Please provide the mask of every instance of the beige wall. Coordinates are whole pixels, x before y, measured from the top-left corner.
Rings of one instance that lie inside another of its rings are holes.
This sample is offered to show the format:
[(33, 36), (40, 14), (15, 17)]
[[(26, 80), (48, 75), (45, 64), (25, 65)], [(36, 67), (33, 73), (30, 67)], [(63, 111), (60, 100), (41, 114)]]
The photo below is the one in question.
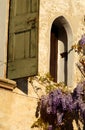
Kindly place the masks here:
[[(39, 72), (44, 73), (49, 72), (49, 66), (50, 50), (50, 32), (52, 24), (55, 19), (56, 18), (60, 16), (64, 16), (64, 17), (68, 22), (71, 28), (73, 34), (73, 38), (71, 42), (71, 44), (69, 44), (69, 48), (72, 46), (70, 45), (77, 43), (81, 36), (85, 31), (84, 15), (85, 13), (85, 2), (82, 0), (77, 0), (79, 1), (73, 0), (51, 0), (40, 0), (40, 9), (39, 30)], [(75, 58), (70, 60), (72, 61), (69, 61), (69, 65), (71, 63), (73, 64), (72, 68), (74, 69), (72, 71), (70, 68), (69, 73), (73, 72), (74, 73), (69, 80), (69, 83), (74, 82), (71, 85), (76, 83), (77, 79), (78, 81), (78, 76), (76, 78), (76, 73), (79, 74), (76, 72), (76, 68), (75, 65), (78, 55), (72, 52), (71, 51), (71, 55)]]
[[(40, 0), (39, 22), (39, 51), (38, 55), (39, 57), (38, 59), (39, 73), (42, 73), (41, 74), (49, 72), (50, 52), (50, 32), (52, 24), (55, 19), (56, 18), (60, 16), (64, 16), (64, 17), (68, 22), (71, 28), (73, 36), (73, 39), (70, 39), (69, 47), (70, 49), (71, 45), (77, 43), (81, 36), (85, 31), (85, 24), (84, 20), (85, 10), (85, 4), (84, 0)], [(12, 92), (0, 89), (0, 129), (3, 130), (31, 130), (31, 128), (30, 128), (35, 119), (35, 111), (37, 103), (37, 97), (32, 88), (33, 87), (28, 87), (28, 95), (24, 94), (22, 91), (17, 88)], [(9, 12), (8, 10), (9, 4), (8, 6), (9, 0), (0, 0), (0, 10), (1, 8), (0, 15), (0, 54), (1, 52), (0, 59), (0, 76), (3, 77), (4, 77), (5, 73), (5, 64), (7, 56), (6, 52), (7, 42), (8, 13)], [(69, 84), (71, 80), (72, 81), (75, 87), (76, 82), (79, 81), (79, 72), (75, 66), (75, 62), (76, 63), (78, 58), (78, 54), (73, 52), (69, 55), (72, 55), (74, 58), (69, 61), (69, 65), (71, 68), (70, 63), (70, 62), (73, 64), (72, 69), (69, 70), (69, 73), (73, 73), (73, 75), (71, 75), (71, 79), (69, 79)]]
[[(39, 19), (39, 50), (38, 61), (39, 73), (41, 73), (41, 74), (49, 72), (50, 54), (50, 32), (52, 24), (55, 19), (56, 18), (60, 16), (64, 16), (64, 17), (68, 22), (71, 28), (73, 34), (73, 38), (70, 45), (69, 43), (69, 48), (70, 48), (72, 43), (73, 44), (77, 43), (81, 36), (85, 31), (85, 24), (84, 20), (85, 10), (85, 2), (82, 0), (62, 0), (59, 1), (59, 0), (40, 0), (40, 4)], [(1, 18), (0, 16), (0, 51), (1, 52), (0, 59), (0, 76), (3, 77), (4, 77), (6, 72), (5, 70), (6, 66), (5, 65), (7, 57), (7, 51), (6, 53), (7, 45), (7, 41), (8, 21), (9, 9), (8, 11), (9, 5), (9, 0), (1, 0), (0, 3), (0, 10), (1, 8), (0, 14)], [(77, 59), (78, 55), (77, 54), (73, 54), (73, 52), (70, 54), (73, 55), (74, 59), (72, 60), (73, 64), (73, 71), (74, 73), (72, 77), (71, 77), (73, 82), (75, 83), (78, 79), (79, 81), (78, 73), (76, 70), (75, 63)], [(71, 72), (71, 69), (70, 70)]]
[[(39, 73), (43, 74), (49, 72), (50, 62), (50, 33), (52, 24), (55, 19), (60, 16), (64, 16), (64, 17), (68, 22), (71, 28), (73, 36), (73, 38), (69, 44), (69, 48), (72, 46), (70, 45), (77, 43), (81, 36), (84, 32), (85, 30), (85, 26), (84, 17), (85, 11), (84, 6), (85, 8), (85, 2), (82, 0), (77, 0), (79, 1), (73, 0), (55, 0), (49, 1), (51, 0), (40, 0), (39, 20), (39, 43), (38, 67)], [(6, 73), (6, 69), (7, 51), (6, 53), (7, 45), (7, 36), (8, 26), (9, 4), (9, 0), (1, 0), (0, 3), (0, 10), (1, 8), (0, 14), (1, 18), (0, 19), (0, 45), (1, 43), (0, 50), (1, 53), (0, 58), (0, 76), (3, 77), (4, 77)], [(79, 55), (73, 53), (73, 52), (69, 55), (75, 55), (72, 57), (76, 58), (71, 61), (72, 63), (73, 61), (73, 67), (72, 65), (73, 70), (72, 71), (74, 72), (73, 76), (71, 76), (72, 81), (75, 83), (77, 79), (75, 78), (77, 73), (76, 70), (75, 63), (78, 56)], [(70, 84), (70, 80), (69, 78), (69, 82)], [(70, 70), (71, 72), (71, 69)]]
[[(3, 89), (0, 88), (0, 130), (32, 130), (31, 127), (36, 120), (35, 117), (35, 115), (37, 103), (38, 98), (31, 85), (31, 89), (29, 85), (29, 93), (28, 95), (21, 91), (20, 89), (16, 88), (12, 91), (7, 90)], [(36, 128), (35, 130), (37, 130)]]
[(5, 68), (6, 70), (6, 61), (7, 53), (6, 55), (7, 43), (7, 34), (8, 28), (7, 30), (8, 24), (8, 10), (9, 12), (8, 7), (8, 1), (10, 0), (3, 0), (5, 1), (1, 0), (0, 1), (0, 77), (4, 77), (6, 72)]

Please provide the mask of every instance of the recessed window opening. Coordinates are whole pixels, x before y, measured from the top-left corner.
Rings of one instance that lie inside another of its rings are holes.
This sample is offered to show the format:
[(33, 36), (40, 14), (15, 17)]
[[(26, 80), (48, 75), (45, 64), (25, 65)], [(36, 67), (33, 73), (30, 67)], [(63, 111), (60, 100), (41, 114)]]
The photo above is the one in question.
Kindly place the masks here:
[(68, 50), (69, 50), (68, 48), (68, 44), (69, 40), (68, 42), (70, 36), (68, 32), (69, 32), (69, 28), (67, 28), (68, 23), (67, 22), (63, 16), (61, 16), (57, 18), (53, 21), (51, 29), (50, 45), (50, 73), (53, 78), (55, 82), (64, 82), (67, 86), (68, 80)]

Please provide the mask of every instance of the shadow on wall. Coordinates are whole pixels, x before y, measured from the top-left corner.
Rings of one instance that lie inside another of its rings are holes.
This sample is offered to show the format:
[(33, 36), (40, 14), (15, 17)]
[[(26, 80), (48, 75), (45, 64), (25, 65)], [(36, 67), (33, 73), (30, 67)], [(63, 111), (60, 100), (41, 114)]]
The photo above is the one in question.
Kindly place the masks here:
[(17, 84), (17, 88), (18, 88), (23, 92), (26, 94), (28, 94), (28, 77), (23, 77), (25, 78), (14, 79), (14, 82), (15, 80)]

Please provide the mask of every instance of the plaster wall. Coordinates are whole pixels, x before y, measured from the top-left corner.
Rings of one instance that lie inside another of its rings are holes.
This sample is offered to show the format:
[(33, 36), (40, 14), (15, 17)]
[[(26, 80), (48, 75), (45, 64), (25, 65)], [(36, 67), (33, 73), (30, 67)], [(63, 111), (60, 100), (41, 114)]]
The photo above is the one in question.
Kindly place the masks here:
[[(34, 78), (34, 83), (33, 81), (34, 87), (29, 83), (28, 88), (28, 92), (30, 93), (26, 94), (19, 89), (17, 88), (19, 87), (17, 87), (11, 91), (4, 89), (0, 88), (0, 130), (43, 130), (43, 128), (39, 127), (40, 128), (36, 127), (32, 128), (33, 124), (39, 119), (34, 117), (36, 116), (35, 115), (37, 106), (37, 102), (39, 101), (39, 97), (44, 93), (45, 93), (45, 86), (44, 86), (38, 82)], [(77, 130), (79, 129), (74, 119), (73, 123), (73, 127), (74, 129), (72, 130)], [(83, 130), (83, 126), (81, 122), (80, 123), (80, 130)], [(36, 85), (38, 89), (39, 88), (41, 89), (37, 90), (37, 94), (36, 92)]]
[(7, 53), (6, 55), (7, 51), (6, 52), (7, 48), (7, 37), (8, 33), (7, 35), (8, 29), (8, 13), (9, 15), (8, 10), (9, 12), (8, 7), (8, 1), (10, 0), (3, 0), (5, 1), (1, 0), (0, 1), (0, 77), (5, 77), (6, 75), (5, 76), (6, 72), (6, 65)]
[[(3, 89), (0, 88), (0, 130), (33, 130), (33, 129), (31, 127), (36, 120), (35, 115), (37, 103), (38, 98), (36, 94), (32, 88), (32, 87), (33, 86), (29, 87), (29, 95), (27, 95), (20, 90), (21, 89), (16, 88), (12, 91), (7, 90)], [(35, 128), (34, 130), (37, 130), (39, 129)]]
[[(40, 0), (39, 20), (39, 44), (38, 61), (39, 73), (42, 74), (49, 72), (50, 52), (50, 33), (52, 24), (55, 19), (60, 16), (64, 16), (65, 18), (68, 22), (71, 28), (73, 36), (73, 39), (70, 39), (69, 47), (70, 49), (71, 45), (77, 43), (81, 36), (85, 31), (85, 23), (84, 19), (85, 11), (85, 1), (81, 0), (51, 0)], [(32, 87), (32, 86), (29, 85), (28, 90), (28, 95), (24, 94), (21, 90), (17, 88), (12, 92), (8, 91), (9, 90), (0, 89), (0, 129), (3, 130), (31, 130), (31, 126), (34, 121), (36, 120), (35, 117), (35, 113), (37, 102), (37, 97)], [(7, 56), (6, 52), (7, 42), (8, 19), (8, 15), (9, 9), (8, 11), (9, 5), (8, 6), (9, 0), (0, 0), (0, 10), (1, 8), (0, 15), (0, 54), (1, 52), (0, 59), (0, 75), (1, 77), (5, 77), (6, 69), (5, 63), (6, 63)], [(80, 75), (81, 76), (78, 70), (75, 65), (79, 57), (77, 53), (72, 52), (70, 55), (73, 55), (74, 58), (69, 61), (73, 63), (72, 70), (71, 69), (69, 70), (74, 72), (73, 73), (75, 74), (71, 75), (71, 80), (73, 80), (74, 87), (76, 85), (76, 81), (77, 83), (80, 79)]]
[[(57, 18), (57, 17), (62, 16), (66, 19), (70, 26), (72, 31), (73, 37), (74, 38), (70, 38), (69, 49), (71, 48), (72, 44), (73, 44), (77, 43), (81, 36), (85, 31), (85, 23), (84, 19), (85, 15), (85, 11), (84, 6), (85, 8), (85, 2), (82, 0), (77, 0), (79, 1), (73, 0), (63, 0), (57, 1), (59, 0), (55, 0), (49, 1), (51, 0), (44, 1), (46, 0), (40, 0), (39, 15), (39, 35), (38, 60), (38, 71), (41, 75), (42, 74), (49, 72), (50, 62), (50, 33), (53, 21)], [(0, 58), (0, 75), (1, 77), (5, 77), (6, 75), (6, 70), (7, 52), (7, 48), (8, 28), (9, 4), (9, 0), (1, 0), (0, 3), (0, 10), (1, 8), (0, 17), (1, 15), (0, 22), (0, 45), (1, 43), (0, 50), (1, 53)], [(75, 64), (78, 57), (78, 55), (71, 51), (70, 56), (74, 58), (70, 59), (68, 67), (72, 69), (69, 69), (69, 72), (70, 74), (72, 70), (74, 72), (73, 76), (71, 73), (71, 79), (73, 80), (67, 79), (69, 80), (69, 84), (75, 84), (77, 80), (81, 80), (77, 78), (81, 76), (75, 76), (79, 74), (78, 73), (76, 70)], [(71, 67), (70, 63), (74, 63), (73, 64)]]
[[(70, 39), (69, 48), (70, 49), (72, 45), (78, 43), (78, 42), (81, 37), (81, 36), (85, 31), (84, 15), (85, 13), (85, 2), (82, 0), (77, 0), (79, 1), (73, 0), (55, 0), (49, 1), (51, 0), (44, 1), (46, 0), (40, 0), (40, 4), (39, 21), (39, 72), (43, 74), (44, 73), (49, 72), (49, 68), (50, 54), (50, 33), (52, 24), (55, 19), (60, 16), (64, 16), (64, 17), (68, 22), (70, 26), (72, 31), (73, 37), (74, 38)], [(69, 85), (75, 85), (77, 81), (81, 80), (77, 77), (80, 77), (79, 71), (75, 71), (77, 70), (77, 67), (75, 65), (78, 59), (78, 55), (76, 53), (72, 52), (69, 54), (74, 58), (70, 58), (69, 65), (69, 75), (71, 72), (71, 75), (69, 79)]]

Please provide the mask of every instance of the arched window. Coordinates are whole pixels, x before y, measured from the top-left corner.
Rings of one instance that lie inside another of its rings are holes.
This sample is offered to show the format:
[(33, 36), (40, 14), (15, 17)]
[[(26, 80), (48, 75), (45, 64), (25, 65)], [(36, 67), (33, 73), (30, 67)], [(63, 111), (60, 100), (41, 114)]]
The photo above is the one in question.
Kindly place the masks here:
[(61, 16), (57, 18), (53, 21), (51, 29), (51, 33), (50, 48), (50, 73), (54, 79), (55, 82), (65, 82), (63, 83), (68, 84), (70, 79), (71, 79), (71, 74), (69, 70), (70, 69), (72, 69), (72, 66), (69, 64), (72, 64), (73, 62), (71, 63), (72, 59), (73, 59), (71, 54), (69, 52), (70, 49), (72, 44), (72, 32), (69, 24), (66, 19), (62, 16)]

